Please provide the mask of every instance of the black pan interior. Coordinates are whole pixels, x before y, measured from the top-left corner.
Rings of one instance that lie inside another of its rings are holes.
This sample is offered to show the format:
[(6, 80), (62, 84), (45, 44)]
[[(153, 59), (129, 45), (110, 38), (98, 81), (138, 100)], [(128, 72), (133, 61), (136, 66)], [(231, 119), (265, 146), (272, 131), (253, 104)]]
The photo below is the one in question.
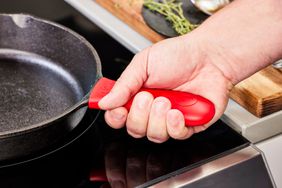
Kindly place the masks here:
[(0, 104), (0, 132), (9, 131), (25, 127), (29, 125), (36, 124), (49, 119), (59, 114), (76, 103), (81, 100), (84, 94), (79, 81), (62, 67), (51, 60), (39, 55), (22, 51), (5, 49), (0, 50)]
[[(96, 82), (97, 78), (101, 77), (100, 62), (95, 50), (81, 37), (68, 29), (56, 24), (27, 15), (20, 14), (8, 15), (4, 14), (0, 16), (0, 120), (0, 135), (10, 135), (20, 131), (29, 130), (38, 128), (42, 125), (55, 120), (61, 117), (82, 100), (88, 93)], [(69, 124), (67, 129), (73, 129), (82, 117), (83, 113), (77, 114), (71, 117), (65, 118), (64, 124)]]

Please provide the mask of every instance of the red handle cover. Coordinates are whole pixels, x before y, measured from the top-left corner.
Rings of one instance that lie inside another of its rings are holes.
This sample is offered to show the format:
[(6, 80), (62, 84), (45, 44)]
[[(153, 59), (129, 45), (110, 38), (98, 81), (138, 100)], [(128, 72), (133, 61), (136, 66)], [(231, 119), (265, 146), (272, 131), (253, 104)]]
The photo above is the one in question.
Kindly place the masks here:
[[(184, 115), (185, 121), (186, 126), (197, 126), (202, 125), (209, 122), (213, 117), (215, 113), (215, 108), (212, 102), (207, 99), (200, 96), (185, 92), (157, 89), (153, 89), (141, 88), (140, 91), (146, 91), (151, 93), (155, 98), (161, 96), (168, 98), (170, 101), (173, 109), (177, 109), (181, 111)], [(96, 84), (91, 92), (89, 100), (89, 108), (96, 109), (100, 109), (98, 103), (104, 96), (110, 92), (115, 83), (115, 81), (105, 78), (101, 78)], [(134, 96), (124, 106), (129, 110), (131, 106)]]

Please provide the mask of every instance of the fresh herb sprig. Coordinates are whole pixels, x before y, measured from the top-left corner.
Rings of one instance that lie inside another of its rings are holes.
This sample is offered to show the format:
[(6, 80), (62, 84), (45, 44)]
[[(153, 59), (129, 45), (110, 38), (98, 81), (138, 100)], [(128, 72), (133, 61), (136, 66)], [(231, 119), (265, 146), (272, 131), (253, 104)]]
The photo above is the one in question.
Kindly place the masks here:
[(151, 0), (144, 0), (144, 4), (143, 5), (149, 9), (149, 10), (154, 11), (162, 15), (164, 15), (167, 20), (172, 23), (173, 28), (178, 34), (182, 35), (187, 33), (191, 31), (197, 27), (198, 25), (192, 23), (184, 17), (183, 13), (182, 4), (181, 2), (176, 2), (176, 0), (163, 0), (159, 1)]

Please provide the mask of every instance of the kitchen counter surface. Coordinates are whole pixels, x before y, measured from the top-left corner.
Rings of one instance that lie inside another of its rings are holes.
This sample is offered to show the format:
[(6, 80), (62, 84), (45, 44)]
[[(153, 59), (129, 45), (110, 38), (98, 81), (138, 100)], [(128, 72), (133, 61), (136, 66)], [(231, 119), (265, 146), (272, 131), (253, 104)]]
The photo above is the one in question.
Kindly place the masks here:
[[(98, 5), (94, 0), (64, 0), (71, 5), (79, 11), (91, 21), (101, 28), (111, 36), (127, 48), (134, 53), (136, 53), (149, 46), (152, 45), (152, 42), (145, 38), (123, 22), (103, 8)], [(258, 118), (250, 113), (232, 100), (230, 99), (226, 110), (224, 114), (221, 119), (234, 129), (240, 133), (246, 138), (250, 140), (251, 142), (256, 143), (282, 133), (282, 128), (281, 124), (282, 120), (282, 110), (262, 118)]]

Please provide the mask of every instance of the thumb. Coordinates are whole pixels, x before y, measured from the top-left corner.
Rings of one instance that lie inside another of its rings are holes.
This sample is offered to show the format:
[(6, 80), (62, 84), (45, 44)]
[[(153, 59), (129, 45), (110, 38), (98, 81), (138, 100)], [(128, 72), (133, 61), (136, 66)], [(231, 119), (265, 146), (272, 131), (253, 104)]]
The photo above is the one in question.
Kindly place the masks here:
[(138, 91), (143, 85), (147, 78), (147, 62), (148, 58), (149, 48), (146, 48), (146, 49), (135, 55), (131, 62), (121, 75), (110, 92), (104, 97), (99, 101), (99, 107), (104, 110), (107, 110), (119, 107), (124, 105), (132, 96), (138, 92)]

